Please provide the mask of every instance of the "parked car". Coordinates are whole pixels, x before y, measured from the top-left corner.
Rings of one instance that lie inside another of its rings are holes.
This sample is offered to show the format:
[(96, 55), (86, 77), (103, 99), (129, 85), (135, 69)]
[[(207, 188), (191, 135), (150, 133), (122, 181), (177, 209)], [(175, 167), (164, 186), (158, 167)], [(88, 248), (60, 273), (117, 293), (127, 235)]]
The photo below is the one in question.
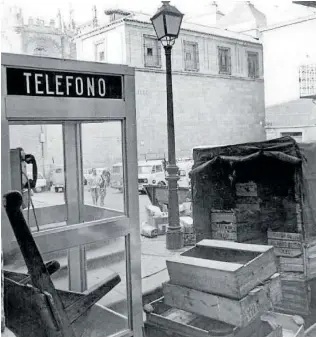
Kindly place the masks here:
[[(38, 193), (43, 191), (45, 190), (47, 186), (47, 182), (42, 173), (38, 172), (37, 177), (36, 185), (34, 189), (34, 191)], [(27, 174), (29, 179), (32, 179), (32, 175), (29, 171)]]

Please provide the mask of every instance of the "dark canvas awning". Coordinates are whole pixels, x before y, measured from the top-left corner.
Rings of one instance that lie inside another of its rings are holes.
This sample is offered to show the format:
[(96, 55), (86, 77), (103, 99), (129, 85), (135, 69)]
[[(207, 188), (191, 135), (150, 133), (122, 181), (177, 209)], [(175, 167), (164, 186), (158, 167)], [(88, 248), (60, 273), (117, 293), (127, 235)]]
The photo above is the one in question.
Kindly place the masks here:
[(231, 145), (219, 147), (199, 148), (195, 148), (193, 151), (194, 166), (190, 174), (193, 176), (205, 173), (216, 163), (228, 163), (233, 166), (242, 163), (251, 162), (260, 158), (273, 158), (282, 162), (288, 163), (290, 165), (296, 165), (301, 167), (301, 176), (299, 180), (301, 184), (303, 213), (303, 219), (305, 226), (305, 231), (310, 234), (316, 235), (316, 143), (298, 144), (292, 137), (283, 137), (281, 138), (260, 142)]

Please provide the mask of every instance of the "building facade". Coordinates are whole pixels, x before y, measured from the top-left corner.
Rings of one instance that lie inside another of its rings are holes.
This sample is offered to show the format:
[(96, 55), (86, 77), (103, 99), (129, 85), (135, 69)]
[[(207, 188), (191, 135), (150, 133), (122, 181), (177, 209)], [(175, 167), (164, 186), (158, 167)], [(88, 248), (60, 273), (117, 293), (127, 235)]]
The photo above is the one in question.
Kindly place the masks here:
[[(177, 156), (191, 156), (192, 148), (199, 145), (225, 144), (261, 140), (265, 138), (264, 125), (264, 94), (262, 45), (256, 38), (222, 29), (183, 22), (179, 38), (176, 41), (172, 52), (173, 86), (176, 144)], [(76, 36), (77, 59), (82, 60), (126, 64), (136, 68), (136, 99), (138, 138), (138, 151), (140, 156), (151, 153), (167, 154), (167, 131), (165, 65), (164, 51), (157, 39), (148, 15), (117, 10), (106, 11), (107, 23), (94, 27), (84, 27)]]
[(262, 30), (262, 40), (264, 51), (265, 87), (266, 119), (266, 131), (268, 139), (286, 135), (292, 136), (299, 141), (309, 141), (316, 140), (316, 107), (315, 103), (316, 95), (316, 45), (313, 41), (315, 40), (316, 24), (316, 13), (307, 17), (300, 18), (292, 21), (268, 27)]

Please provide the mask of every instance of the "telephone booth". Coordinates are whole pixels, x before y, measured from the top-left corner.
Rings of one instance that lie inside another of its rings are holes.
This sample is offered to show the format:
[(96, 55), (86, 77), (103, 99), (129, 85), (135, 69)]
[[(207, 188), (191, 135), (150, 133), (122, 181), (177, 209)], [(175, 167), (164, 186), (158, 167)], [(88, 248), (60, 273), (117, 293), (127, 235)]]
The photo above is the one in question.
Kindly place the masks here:
[[(105, 326), (102, 336), (142, 336), (143, 320), (141, 282), (141, 254), (137, 175), (137, 154), (134, 69), (127, 66), (47, 58), (2, 53), (2, 95), (1, 100), (2, 162), (1, 191), (2, 195), (15, 188), (23, 172), (18, 159), (12, 157), (12, 150), (20, 147), (27, 153), (32, 153), (37, 161), (37, 167), (50, 183), (36, 189), (43, 189), (43, 193), (32, 192), (33, 205), (29, 205), (22, 210), (44, 261), (52, 256), (64, 261), (63, 279), (55, 279), (56, 287), (78, 292), (83, 292), (97, 281), (106, 277), (108, 270), (114, 270), (119, 273), (122, 281), (118, 290), (111, 297), (113, 301), (100, 303), (107, 309), (96, 319)], [(120, 153), (123, 169), (123, 193), (108, 190), (105, 205), (91, 203), (91, 190), (85, 183), (88, 178), (84, 175), (86, 163), (103, 168), (120, 159), (117, 154), (112, 154), (115, 149)], [(4, 210), (2, 208), (2, 246), (4, 257), (4, 265), (14, 269), (23, 269), (17, 243)], [(55, 172), (63, 172), (63, 185), (61, 191), (54, 187)], [(42, 129), (35, 142), (34, 151), (28, 140), (33, 139), (32, 128)], [(36, 157), (41, 152), (47, 156)], [(91, 336), (102, 335), (91, 332)], [(47, 178), (52, 171), (52, 178)]]

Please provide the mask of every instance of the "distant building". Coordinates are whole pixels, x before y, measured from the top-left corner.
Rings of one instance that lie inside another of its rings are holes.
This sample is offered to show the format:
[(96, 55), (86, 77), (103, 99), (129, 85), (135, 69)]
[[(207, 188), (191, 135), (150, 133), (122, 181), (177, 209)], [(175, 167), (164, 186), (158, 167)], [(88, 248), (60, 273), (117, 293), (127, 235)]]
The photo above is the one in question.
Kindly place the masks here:
[(293, 136), (299, 141), (307, 141), (316, 140), (316, 46), (315, 42), (316, 22), (316, 13), (309, 16), (267, 27), (261, 30), (264, 53), (265, 85), (266, 121), (266, 128), (267, 138), (272, 138), (287, 135)]
[(25, 22), (21, 8), (13, 7), (9, 7), (4, 10), (2, 14), (1, 25), (1, 35), (2, 39), (1, 44), (1, 48), (2, 52), (43, 56), (75, 59), (76, 57), (75, 44), (71, 41), (75, 31), (74, 21), (67, 26), (63, 21), (60, 13), (58, 13), (56, 19), (51, 19), (48, 23), (38, 18), (29, 18), (27, 22)]
[[(75, 45), (72, 40), (75, 33), (75, 24), (70, 16), (67, 25), (64, 21), (60, 13), (57, 14), (56, 18), (46, 22), (38, 18), (30, 18), (26, 21), (20, 8), (14, 7), (5, 7), (1, 15), (1, 52), (32, 55), (47, 57), (75, 59), (76, 55)], [(37, 125), (15, 125), (10, 127), (10, 139), (11, 147), (17, 147), (22, 146), (26, 152), (35, 155), (39, 165), (39, 170), (46, 176), (52, 164), (59, 165), (63, 165), (63, 154), (61, 126)]]
[(235, 8), (234, 6), (233, 10), (224, 16), (217, 22), (217, 26), (223, 28), (236, 32), (250, 35), (256, 38), (260, 38), (260, 28), (265, 27), (267, 24), (266, 16), (261, 12), (249, 1), (236, 1)]
[[(265, 138), (264, 125), (264, 93), (262, 43), (250, 36), (218, 28), (183, 22), (180, 35), (173, 48), (172, 56), (176, 149), (178, 157), (190, 156), (193, 146), (209, 144), (223, 144), (261, 140)], [(149, 153), (167, 153), (167, 133), (165, 63), (164, 51), (157, 39), (149, 16), (141, 13), (133, 13), (122, 10), (107, 10), (105, 23), (95, 26), (91, 23), (79, 29), (76, 39), (77, 58), (83, 60), (125, 64), (136, 68), (136, 99), (138, 138), (138, 152), (141, 157)]]

